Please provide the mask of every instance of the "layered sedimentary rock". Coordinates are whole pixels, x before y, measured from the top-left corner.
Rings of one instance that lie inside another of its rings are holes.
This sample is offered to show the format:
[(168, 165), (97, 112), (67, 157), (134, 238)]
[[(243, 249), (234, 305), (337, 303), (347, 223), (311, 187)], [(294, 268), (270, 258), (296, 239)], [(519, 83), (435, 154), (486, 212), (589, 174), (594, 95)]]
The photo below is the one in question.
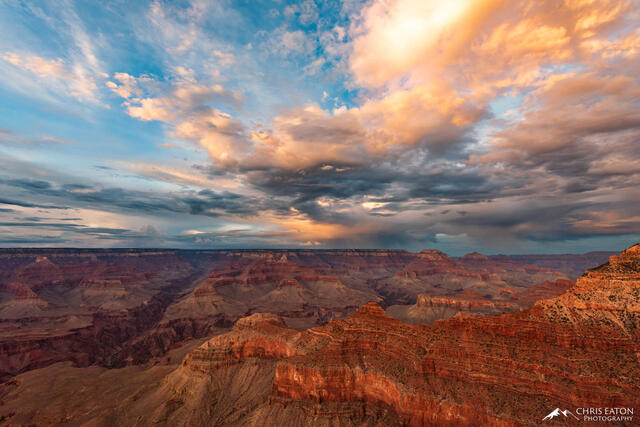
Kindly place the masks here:
[(415, 305), (396, 305), (389, 307), (386, 311), (388, 315), (411, 324), (428, 324), (440, 319), (444, 319), (460, 315), (495, 315), (519, 310), (521, 308), (517, 303), (510, 301), (492, 301), (472, 291), (468, 292), (463, 292), (455, 296), (446, 297), (440, 296), (432, 296), (425, 294), (420, 294)]
[(582, 254), (554, 254), (518, 255), (495, 255), (490, 257), (491, 259), (500, 260), (506, 259), (529, 265), (534, 265), (559, 271), (565, 274), (571, 279), (575, 279), (579, 277), (587, 270), (603, 264), (607, 262), (610, 256), (618, 254), (614, 252), (598, 251), (600, 252), (590, 252)]
[(239, 318), (257, 312), (269, 312), (279, 314), (291, 328), (304, 329), (353, 314), (358, 306), (374, 300), (384, 306), (399, 303), (414, 305), (419, 294), (429, 291), (435, 296), (452, 297), (469, 288), (484, 298), (505, 291), (519, 292), (534, 283), (558, 278), (562, 273), (509, 260), (492, 260), (476, 253), (456, 260), (438, 251), (409, 252), (400, 250), (240, 250), (216, 251), (41, 249), (0, 249), (0, 378), (68, 359), (80, 366), (96, 364), (111, 367), (142, 363), (160, 356), (189, 339), (215, 335), (225, 331)]
[[(530, 309), (498, 316), (476, 317), (460, 316), (426, 325), (412, 326), (391, 318), (375, 303), (366, 304), (351, 317), (305, 331), (291, 330), (278, 316), (256, 314), (237, 322), (231, 332), (211, 339), (186, 357), (181, 367), (167, 376), (161, 386), (120, 407), (118, 422), (126, 422), (127, 417), (134, 416), (143, 424), (184, 425), (458, 425), (539, 425), (542, 418), (554, 408), (599, 407), (637, 408), (640, 403), (640, 247), (636, 246), (611, 259), (608, 264), (589, 272), (562, 296), (536, 302)], [(143, 408), (155, 408), (146, 415)]]
[(127, 341), (141, 335), (155, 325), (169, 300), (168, 296), (174, 288), (190, 283), (197, 274), (197, 269), (187, 260), (171, 251), (142, 251), (30, 250), (2, 250), (0, 254), (0, 366), (0, 377), (47, 365), (56, 361), (71, 360), (82, 366), (95, 363), (108, 365), (114, 362)]
[(444, 296), (424, 294), (419, 295), (415, 305), (394, 305), (387, 308), (386, 313), (390, 316), (412, 324), (428, 324), (440, 319), (467, 315), (478, 316), (497, 315), (525, 309), (530, 307), (537, 301), (554, 297), (561, 295), (573, 285), (574, 281), (563, 279), (559, 279), (553, 282), (548, 281), (528, 287), (523, 290), (508, 288), (501, 288), (499, 294), (495, 296), (483, 296), (472, 290), (468, 289), (453, 295)]
[[(180, 425), (185, 426), (214, 425), (345, 425), (433, 425), (540, 425), (542, 418), (558, 406), (575, 412), (576, 407), (640, 407), (640, 246), (634, 246), (578, 279), (575, 285), (558, 297), (540, 300), (527, 310), (495, 316), (458, 316), (428, 325), (410, 325), (387, 316), (379, 304), (365, 304), (353, 316), (303, 331), (290, 328), (282, 317), (268, 313), (254, 313), (237, 321), (230, 332), (211, 338), (185, 356), (181, 365), (169, 373), (167, 368), (127, 368), (95, 372), (105, 380), (92, 382), (68, 366), (57, 365), (20, 375), (0, 388), (0, 420), (6, 424)], [(193, 296), (214, 304), (220, 295), (208, 274)], [(117, 378), (123, 378), (117, 401), (109, 407), (99, 400)], [(460, 308), (480, 306), (478, 295), (467, 290), (456, 303)], [(59, 395), (45, 390), (72, 390), (80, 387), (86, 392), (53, 405)], [(543, 283), (530, 293), (543, 296), (553, 284)], [(275, 287), (299, 287), (300, 281), (278, 282)], [(33, 401), (44, 402), (35, 409)]]
[(477, 253), (468, 254), (461, 258), (453, 258), (437, 250), (424, 250), (402, 268), (397, 271), (393, 277), (380, 281), (377, 285), (380, 292), (389, 296), (389, 300), (396, 304), (406, 304), (415, 302), (419, 294), (440, 295), (451, 296), (466, 290), (471, 290), (485, 297), (492, 298), (499, 295), (503, 289), (511, 289), (518, 290), (546, 280), (554, 280), (567, 278), (563, 273), (546, 268), (533, 265), (525, 265), (509, 259), (493, 259)]
[(553, 282), (551, 281), (546, 281), (529, 287), (519, 293), (509, 294), (509, 298), (515, 301), (523, 308), (528, 308), (538, 301), (555, 297), (560, 295), (575, 285), (575, 280), (570, 280), (560, 279)]

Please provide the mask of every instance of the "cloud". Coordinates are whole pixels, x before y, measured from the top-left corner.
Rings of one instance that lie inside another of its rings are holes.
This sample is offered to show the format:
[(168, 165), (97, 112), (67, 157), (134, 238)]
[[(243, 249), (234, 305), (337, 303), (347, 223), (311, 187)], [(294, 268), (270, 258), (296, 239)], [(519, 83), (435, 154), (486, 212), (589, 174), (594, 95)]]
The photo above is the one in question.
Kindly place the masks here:
[[(472, 4), (467, 0), (457, 0), (445, 3), (433, 1), (398, 0), (396, 1), (373, 1), (362, 12), (360, 18), (352, 28), (354, 34), (354, 52), (351, 58), (351, 66), (359, 82), (374, 85), (381, 85), (392, 79), (405, 74), (412, 68), (427, 60), (429, 55), (441, 49), (438, 45), (457, 25), (457, 19), (461, 17)], [(437, 63), (437, 57), (429, 59)]]
[(113, 78), (118, 82), (108, 81), (104, 84), (117, 95), (125, 99), (129, 99), (136, 96), (140, 96), (144, 93), (140, 86), (140, 82), (144, 82), (146, 83), (152, 81), (152, 79), (145, 76), (141, 76), (137, 78), (126, 73), (114, 73)]
[[(623, 21), (632, 4), (626, 0), (584, 1), (568, 1), (561, 4), (551, 1), (508, 2), (500, 0), (484, 0), (480, 1), (458, 0), (446, 3), (434, 1), (395, 0), (391, 1), (375, 1), (365, 8), (351, 30), (354, 36), (354, 53), (351, 59), (352, 70), (357, 81), (367, 85), (382, 85), (403, 76), (418, 81), (438, 77), (438, 73), (448, 69), (447, 79), (458, 84), (470, 83), (474, 86), (490, 83), (495, 85), (507, 76), (522, 75), (549, 64), (581, 59), (584, 42), (592, 44), (597, 40), (606, 40), (611, 32), (624, 25)], [(466, 70), (474, 70), (465, 78), (459, 78)]]
[(560, 76), (536, 91), (532, 96), (535, 100), (535, 107), (526, 112), (521, 120), (497, 133), (493, 144), (503, 150), (513, 149), (521, 150), (529, 155), (540, 155), (560, 150), (580, 142), (587, 144), (586, 138), (593, 136), (613, 135), (640, 128), (640, 88), (637, 77), (619, 75), (615, 77), (588, 72), (574, 75)]
[(200, 110), (205, 109), (207, 103), (220, 100), (235, 106), (239, 105), (242, 100), (242, 95), (237, 92), (231, 91), (218, 84), (206, 85), (182, 82), (171, 89), (168, 96), (148, 97), (131, 97), (132, 90), (140, 89), (128, 80), (125, 84), (118, 85), (114, 84), (111, 90), (122, 95), (126, 95), (125, 105), (130, 116), (145, 121), (157, 120), (171, 123), (174, 119), (183, 120), (191, 114), (198, 114)]
[[(54, 5), (44, 5), (40, 7), (34, 5), (24, 6), (23, 12), (31, 12), (33, 20), (25, 20), (26, 16), (20, 13), (18, 18), (10, 12), (14, 12), (10, 3), (6, 9), (7, 21), (2, 24), (8, 29), (15, 26), (22, 32), (16, 41), (9, 34), (5, 42), (0, 44), (0, 68), (3, 74), (3, 84), (27, 96), (42, 99), (52, 103), (64, 104), (73, 107), (65, 98), (72, 98), (85, 104), (105, 106), (100, 101), (99, 83), (106, 75), (103, 69), (103, 64), (99, 56), (99, 38), (91, 36), (87, 31), (84, 20), (80, 17), (71, 2), (60, 2)], [(52, 55), (46, 47), (46, 43), (38, 44), (32, 42), (30, 47), (24, 42), (44, 34), (51, 34), (58, 48), (56, 54)], [(8, 21), (12, 15), (14, 20)], [(3, 62), (11, 67), (4, 66)]]
[(41, 204), (33, 203), (25, 201), (17, 200), (12, 199), (0, 198), (0, 204), (16, 206), (25, 207), (39, 208), (48, 209), (69, 209), (65, 206), (59, 206), (47, 204)]
[[(118, 211), (122, 209), (148, 214), (179, 213), (216, 217), (228, 215), (253, 215), (260, 207), (260, 201), (247, 196), (227, 191), (217, 192), (207, 189), (196, 191), (182, 191), (178, 193), (154, 192), (146, 192), (121, 188), (103, 188), (76, 184), (56, 185), (48, 181), (25, 179), (2, 179), (0, 184), (16, 189), (25, 190), (31, 197), (46, 198), (62, 201), (71, 205), (88, 209), (92, 208), (109, 211)], [(0, 204), (51, 209), (69, 209), (68, 206), (59, 206), (52, 204), (37, 204), (2, 198)]]
[(314, 0), (306, 0), (298, 4), (295, 4), (285, 7), (284, 12), (285, 16), (291, 17), (293, 16), (297, 16), (299, 23), (304, 26), (307, 26), (314, 23), (318, 18), (318, 8)]
[(23, 57), (13, 52), (7, 52), (2, 55), (2, 59), (17, 67), (35, 74), (41, 77), (66, 78), (70, 79), (75, 77), (68, 71), (60, 58), (53, 60), (49, 60), (36, 56), (29, 56)]
[[(115, 75), (120, 84), (110, 81), (109, 87), (125, 100), (123, 104), (130, 116), (143, 121), (159, 121), (170, 125), (171, 133), (173, 137), (194, 142), (207, 149), (211, 156), (222, 164), (232, 161), (241, 153), (248, 149), (249, 143), (243, 123), (229, 114), (211, 106), (213, 104), (226, 105), (232, 109), (241, 109), (243, 98), (242, 93), (225, 88), (219, 84), (203, 84), (194, 82), (191, 78), (184, 80), (184, 72), (174, 84), (167, 86), (147, 76), (135, 77), (125, 74)], [(154, 96), (148, 92), (160, 91), (167, 94)], [(143, 91), (143, 87), (152, 88)]]
[(94, 77), (88, 75), (82, 70), (74, 70), (64, 63), (61, 58), (52, 59), (48, 59), (35, 55), (23, 53), (18, 53), (9, 51), (1, 55), (0, 59), (18, 69), (32, 74), (39, 79), (46, 81), (50, 84), (57, 84), (55, 90), (66, 95), (71, 96), (79, 100), (95, 102), (97, 98), (96, 93), (97, 87)]
[(18, 237), (10, 236), (6, 236), (0, 235), (0, 244), (10, 246), (22, 246), (43, 245), (47, 245), (45, 246), (64, 244), (70, 241), (56, 236), (33, 236), (25, 235)]
[(52, 143), (64, 145), (71, 145), (76, 146), (81, 145), (74, 141), (45, 134), (38, 137), (29, 137), (17, 134), (9, 130), (4, 129), (0, 129), (0, 143), (8, 145), (20, 146), (21, 145), (29, 145), (36, 146), (49, 145)]
[(191, 1), (186, 4), (173, 4), (165, 2), (153, 1), (143, 17), (133, 14), (128, 16), (133, 20), (130, 24), (134, 30), (138, 40), (146, 41), (151, 48), (161, 50), (162, 55), (182, 60), (181, 65), (188, 68), (195, 66), (204, 58), (208, 58), (212, 55), (217, 56), (224, 62), (230, 60), (229, 56), (221, 58), (217, 53), (225, 52), (226, 43), (222, 43), (208, 33), (205, 29), (213, 27), (222, 32), (230, 33), (237, 28), (242, 28), (245, 23), (243, 14), (229, 5), (228, 2), (213, 2)]
[(304, 55), (310, 55), (314, 52), (316, 45), (316, 41), (301, 30), (288, 31), (283, 26), (274, 32), (271, 36), (270, 47), (271, 50), (284, 56), (293, 54)]
[(202, 171), (201, 165), (193, 165), (188, 168), (179, 168), (172, 165), (137, 162), (133, 163), (127, 162), (119, 162), (118, 166), (123, 169), (128, 170), (145, 177), (170, 183), (209, 189), (235, 191), (241, 189), (242, 184), (236, 176), (223, 177), (219, 176), (212, 177)]
[[(638, 7), (628, 0), (505, 1), (501, 0), (456, 0), (448, 2), (401, 0), (344, 1), (338, 6), (309, 0), (288, 6), (255, 23), (254, 12), (230, 2), (151, 3), (129, 14), (117, 35), (87, 32), (88, 25), (70, 7), (44, 20), (53, 27), (61, 26), (63, 50), (14, 47), (1, 50), (0, 68), (9, 73), (4, 85), (28, 79), (32, 86), (15, 83), (25, 91), (68, 95), (77, 83), (98, 98), (101, 91), (110, 95), (123, 113), (140, 122), (121, 132), (141, 135), (149, 129), (163, 133), (130, 144), (125, 156), (107, 161), (108, 172), (93, 181), (46, 172), (45, 168), (10, 168), (3, 172), (3, 222), (23, 229), (42, 229), (70, 242), (82, 234), (110, 242), (153, 242), (198, 247), (298, 245), (422, 248), (426, 245), (541, 249), (567, 241), (622, 241), (640, 233), (636, 210), (640, 180), (640, 107)], [(44, 150), (45, 143), (77, 139), (0, 132), (2, 147), (36, 163), (63, 162)], [(71, 225), (50, 218), (18, 226), (39, 213), (57, 208), (92, 210)], [(114, 40), (136, 53), (135, 61), (122, 57), (120, 47), (107, 48)], [(159, 163), (156, 150), (159, 145), (189, 150), (158, 150), (166, 156)], [(111, 114), (100, 125), (121, 125)], [(147, 226), (154, 226), (155, 232), (140, 231)]]
[[(555, 67), (574, 67), (581, 62), (588, 68), (595, 68), (596, 56), (612, 43), (609, 35), (628, 24), (624, 15), (630, 8), (630, 2), (614, 0), (599, 2), (566, 2), (558, 8), (547, 2), (506, 2), (497, 0), (440, 2), (405, 0), (374, 1), (364, 8), (350, 29), (353, 40), (353, 52), (350, 58), (351, 71), (355, 82), (373, 89), (382, 87), (385, 95), (368, 99), (359, 110), (371, 123), (380, 124), (377, 135), (382, 137), (378, 147), (424, 144), (443, 148), (460, 143), (467, 132), (488, 117), (488, 104), (507, 90), (513, 94), (526, 93), (551, 84), (558, 78)], [(626, 85), (637, 85), (637, 81), (627, 81)], [(609, 116), (601, 120), (612, 123)], [(532, 96), (534, 104), (540, 99)]]

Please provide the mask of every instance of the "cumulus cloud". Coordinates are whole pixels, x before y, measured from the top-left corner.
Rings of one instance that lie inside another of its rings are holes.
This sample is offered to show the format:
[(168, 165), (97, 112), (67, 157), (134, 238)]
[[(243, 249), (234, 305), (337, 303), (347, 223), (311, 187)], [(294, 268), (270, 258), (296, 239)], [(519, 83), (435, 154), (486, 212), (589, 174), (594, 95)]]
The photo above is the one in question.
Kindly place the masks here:
[[(354, 34), (354, 53), (351, 58), (352, 70), (357, 81), (369, 85), (385, 85), (401, 76), (420, 81), (431, 78), (439, 78), (438, 74), (447, 71), (446, 78), (459, 84), (499, 84), (501, 79), (516, 75), (525, 76), (531, 71), (549, 64), (580, 59), (585, 53), (582, 47), (606, 40), (609, 34), (626, 23), (620, 23), (633, 5), (627, 0), (585, 1), (577, 0), (560, 3), (549, 1), (506, 2), (499, 0), (470, 1), (460, 0), (448, 2), (405, 0), (384, 1), (373, 1), (362, 13), (352, 30)], [(461, 78), (466, 71), (467, 79)]]
[[(238, 42), (218, 37), (249, 25), (244, 16), (229, 3), (188, 2), (182, 5), (153, 2), (134, 28), (136, 39), (163, 62), (156, 76), (115, 68), (106, 78), (98, 77), (97, 51), (76, 25), (76, 57), (40, 56), (12, 49), (1, 55), (4, 66), (71, 89), (75, 83), (101, 82), (99, 88), (115, 96), (125, 113), (139, 121), (162, 123), (164, 147), (191, 146), (202, 148), (211, 161), (195, 171), (169, 164), (121, 162), (116, 166), (145, 178), (164, 191), (136, 191), (119, 186), (13, 178), (4, 179), (6, 209), (74, 209), (84, 205), (97, 210), (153, 217), (173, 216), (201, 222), (182, 231), (165, 233), (159, 225), (155, 238), (181, 245), (270, 244), (420, 248), (430, 244), (544, 248), (545, 244), (607, 236), (632, 236), (640, 234), (638, 218), (633, 206), (639, 199), (640, 82), (636, 71), (640, 65), (639, 8), (630, 0), (530, 0), (511, 2), (500, 0), (373, 0), (366, 3), (343, 1), (339, 22), (323, 19), (329, 5), (307, 0), (271, 14), (269, 24)], [(93, 235), (144, 237), (141, 226), (115, 222), (109, 228), (125, 232), (92, 231)], [(99, 227), (48, 226), (70, 234)], [(0, 140), (20, 144), (19, 136), (4, 132)], [(281, 73), (287, 66), (297, 72)]]
[[(220, 102), (232, 108), (240, 108), (243, 98), (241, 93), (226, 88), (216, 83), (204, 84), (193, 81), (188, 72), (185, 80), (185, 70), (178, 70), (178, 79), (174, 84), (167, 86), (148, 76), (134, 77), (124, 73), (118, 73), (114, 76), (118, 83), (112, 81), (106, 82), (112, 91), (124, 99), (124, 105), (129, 115), (143, 121), (160, 121), (170, 125), (170, 134), (175, 137), (195, 142), (207, 149), (212, 158), (223, 164), (230, 162), (247, 150), (249, 145), (244, 126), (241, 121), (210, 105)], [(153, 92), (160, 92), (157, 96), (143, 89), (153, 87)]]

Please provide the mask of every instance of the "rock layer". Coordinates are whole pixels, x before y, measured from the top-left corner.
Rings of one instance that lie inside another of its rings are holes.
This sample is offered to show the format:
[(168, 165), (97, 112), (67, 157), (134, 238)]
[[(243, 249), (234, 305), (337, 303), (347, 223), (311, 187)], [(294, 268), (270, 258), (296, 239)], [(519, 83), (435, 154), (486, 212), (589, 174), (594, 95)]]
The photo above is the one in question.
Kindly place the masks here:
[(474, 291), (469, 289), (450, 296), (437, 296), (425, 294), (420, 294), (415, 305), (395, 305), (387, 308), (386, 313), (392, 317), (413, 324), (427, 324), (442, 319), (458, 316), (478, 316), (497, 315), (521, 310), (531, 307), (537, 301), (561, 295), (576, 282), (564, 279), (560, 279), (553, 282), (548, 281), (528, 287), (523, 290), (507, 288), (501, 288), (499, 294), (494, 297), (481, 295)]
[(160, 356), (185, 340), (218, 334), (227, 330), (237, 319), (255, 312), (279, 313), (293, 328), (304, 329), (353, 314), (357, 307), (369, 301), (376, 301), (386, 306), (400, 300), (408, 304), (414, 304), (420, 291), (438, 289), (438, 294), (445, 295), (469, 288), (496, 291), (501, 288), (520, 289), (524, 285), (535, 283), (539, 278), (554, 279), (562, 273), (509, 261), (494, 261), (482, 258), (458, 260), (436, 251), (411, 252), (386, 250), (236, 250), (222, 251), (43, 249), (0, 249), (0, 378), (6, 379), (12, 375), (60, 361), (70, 360), (81, 366), (95, 364), (112, 367), (141, 363)]
[[(186, 357), (181, 368), (167, 377), (165, 393), (185, 403), (164, 409), (167, 424), (204, 425), (204, 407), (209, 408), (220, 423), (243, 425), (538, 425), (543, 416), (556, 407), (639, 407), (640, 398), (640, 246), (636, 246), (611, 259), (607, 265), (590, 271), (562, 296), (540, 301), (528, 310), (498, 316), (478, 317), (457, 317), (425, 325), (412, 326), (386, 316), (384, 310), (374, 303), (363, 306), (354, 316), (305, 331), (288, 330), (282, 320), (272, 315), (255, 315), (238, 322), (231, 332), (212, 339)], [(222, 396), (226, 390), (238, 390), (233, 375), (250, 375), (257, 387), (244, 394)], [(187, 404), (186, 395), (205, 406)]]
[[(238, 320), (229, 332), (213, 337), (187, 355), (180, 366), (159, 380), (159, 368), (121, 370), (134, 375), (122, 381), (125, 386), (115, 403), (109, 407), (95, 400), (112, 388), (107, 378), (118, 379), (118, 369), (103, 374), (106, 382), (91, 382), (68, 367), (58, 365), (20, 375), (0, 388), (0, 420), (6, 424), (176, 425), (181, 426), (228, 425), (348, 426), (379, 425), (445, 426), (474, 425), (514, 426), (537, 425), (553, 408), (600, 407), (640, 407), (640, 246), (635, 246), (578, 279), (575, 285), (558, 297), (540, 300), (527, 310), (495, 316), (475, 317), (459, 316), (425, 325), (410, 325), (392, 318), (376, 303), (364, 304), (354, 315), (303, 331), (290, 328), (280, 315), (256, 313)], [(217, 301), (220, 294), (209, 273), (191, 296), (208, 304)], [(34, 393), (39, 377), (45, 379), (45, 388), (86, 390), (60, 403), (47, 392)], [(485, 306), (474, 292), (466, 291), (454, 303), (462, 307)], [(274, 289), (305, 289), (300, 280), (278, 278)], [(533, 295), (545, 294), (549, 283), (532, 290)], [(222, 267), (225, 284), (234, 276)], [(434, 304), (435, 299), (422, 298), (421, 304)], [(244, 279), (224, 286), (244, 285)], [(43, 402), (35, 411), (33, 400)]]

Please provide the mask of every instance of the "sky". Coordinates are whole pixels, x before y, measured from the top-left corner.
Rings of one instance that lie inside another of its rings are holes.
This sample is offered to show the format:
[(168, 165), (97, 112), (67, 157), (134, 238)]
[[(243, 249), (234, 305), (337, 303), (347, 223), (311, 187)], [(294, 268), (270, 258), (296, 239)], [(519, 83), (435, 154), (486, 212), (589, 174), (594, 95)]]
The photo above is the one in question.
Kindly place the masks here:
[(474, 250), (486, 253), (580, 253), (595, 250), (619, 250), (640, 241), (640, 8), (639, 0), (456, 0), (200, 1), (5, 1), (0, 2), (0, 246), (223, 248), (364, 248), (439, 249), (456, 256)]

